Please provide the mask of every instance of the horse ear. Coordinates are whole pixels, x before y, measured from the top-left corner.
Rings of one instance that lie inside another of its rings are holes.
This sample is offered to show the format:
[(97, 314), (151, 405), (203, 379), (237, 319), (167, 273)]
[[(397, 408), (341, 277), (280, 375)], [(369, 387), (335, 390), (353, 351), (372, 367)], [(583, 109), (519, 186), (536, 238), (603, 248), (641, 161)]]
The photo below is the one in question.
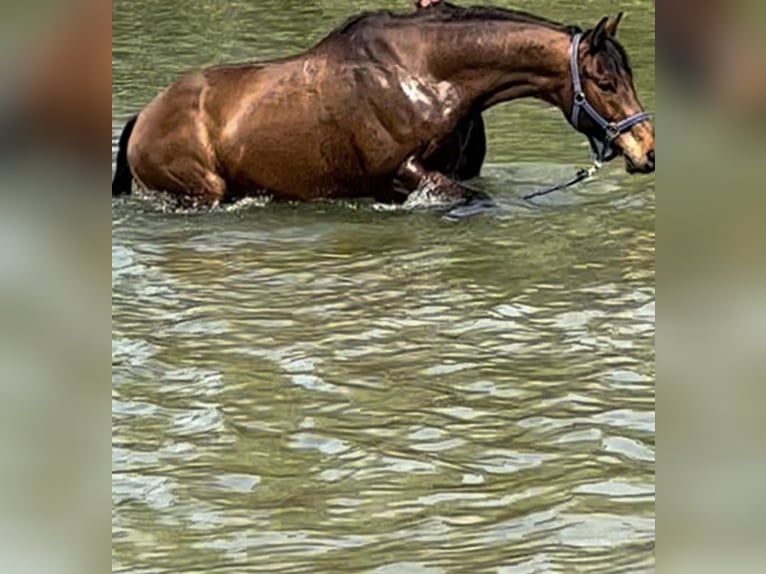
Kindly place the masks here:
[(609, 22), (609, 17), (603, 17), (595, 27), (591, 30), (589, 39), (590, 49), (593, 53), (597, 52), (602, 48), (607, 37), (607, 26)]
[(614, 38), (616, 37), (618, 27), (622, 19), (624, 14), (623, 12), (619, 12), (615, 18), (609, 19), (605, 26), (605, 31), (609, 37)]

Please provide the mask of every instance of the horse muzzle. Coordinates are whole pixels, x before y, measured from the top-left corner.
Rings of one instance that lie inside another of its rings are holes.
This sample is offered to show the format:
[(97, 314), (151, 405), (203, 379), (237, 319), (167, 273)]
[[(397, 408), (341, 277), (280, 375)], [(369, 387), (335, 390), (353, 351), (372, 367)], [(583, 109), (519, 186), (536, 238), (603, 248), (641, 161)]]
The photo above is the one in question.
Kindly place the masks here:
[(626, 171), (631, 174), (641, 173), (646, 174), (655, 172), (655, 150), (651, 148), (643, 157), (638, 160), (631, 156), (632, 155), (625, 154)]

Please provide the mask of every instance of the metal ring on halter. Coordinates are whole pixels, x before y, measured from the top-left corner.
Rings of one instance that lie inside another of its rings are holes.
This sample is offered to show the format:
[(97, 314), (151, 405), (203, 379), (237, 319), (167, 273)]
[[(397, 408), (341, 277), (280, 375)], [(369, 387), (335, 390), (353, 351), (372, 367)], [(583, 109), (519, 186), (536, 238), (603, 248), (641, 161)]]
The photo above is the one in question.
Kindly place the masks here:
[(606, 136), (610, 142), (619, 137), (621, 133), (620, 127), (616, 122), (611, 122), (605, 127)]

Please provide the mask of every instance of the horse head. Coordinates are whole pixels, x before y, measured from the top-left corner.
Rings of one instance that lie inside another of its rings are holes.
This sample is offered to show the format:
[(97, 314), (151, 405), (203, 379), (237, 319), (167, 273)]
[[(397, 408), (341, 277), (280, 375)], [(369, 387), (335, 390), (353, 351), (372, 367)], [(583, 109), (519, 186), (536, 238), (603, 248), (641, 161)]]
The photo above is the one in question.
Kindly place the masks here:
[(574, 127), (589, 137), (601, 159), (607, 160), (619, 155), (624, 155), (628, 172), (651, 173), (655, 168), (655, 146), (654, 129), (636, 94), (631, 68), (626, 52), (616, 38), (617, 29), (623, 16), (621, 12), (615, 18), (605, 17), (593, 28), (574, 37), (570, 53), (572, 80), (572, 104), (570, 120)]

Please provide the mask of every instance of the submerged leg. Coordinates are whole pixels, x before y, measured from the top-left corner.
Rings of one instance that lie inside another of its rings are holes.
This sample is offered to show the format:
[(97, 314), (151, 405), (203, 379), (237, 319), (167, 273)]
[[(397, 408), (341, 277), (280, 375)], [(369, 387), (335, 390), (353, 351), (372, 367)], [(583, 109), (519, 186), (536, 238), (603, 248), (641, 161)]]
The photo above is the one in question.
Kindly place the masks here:
[(222, 177), (198, 162), (184, 158), (180, 158), (173, 161), (168, 165), (155, 165), (149, 162), (139, 163), (134, 169), (134, 174), (139, 187), (164, 203), (166, 208), (174, 209), (208, 210), (219, 205), (226, 195), (226, 184)]
[(376, 191), (373, 195), (373, 198), (377, 203), (400, 205), (406, 201), (408, 194), (408, 190), (404, 189), (397, 185), (393, 185)]
[(401, 166), (397, 175), (402, 184), (410, 192), (404, 204), (405, 208), (428, 208), (447, 209), (450, 217), (461, 218), (466, 217), (490, 210), (495, 207), (494, 201), (485, 193), (471, 189), (460, 184), (439, 172), (426, 170), (418, 159), (411, 157)]

